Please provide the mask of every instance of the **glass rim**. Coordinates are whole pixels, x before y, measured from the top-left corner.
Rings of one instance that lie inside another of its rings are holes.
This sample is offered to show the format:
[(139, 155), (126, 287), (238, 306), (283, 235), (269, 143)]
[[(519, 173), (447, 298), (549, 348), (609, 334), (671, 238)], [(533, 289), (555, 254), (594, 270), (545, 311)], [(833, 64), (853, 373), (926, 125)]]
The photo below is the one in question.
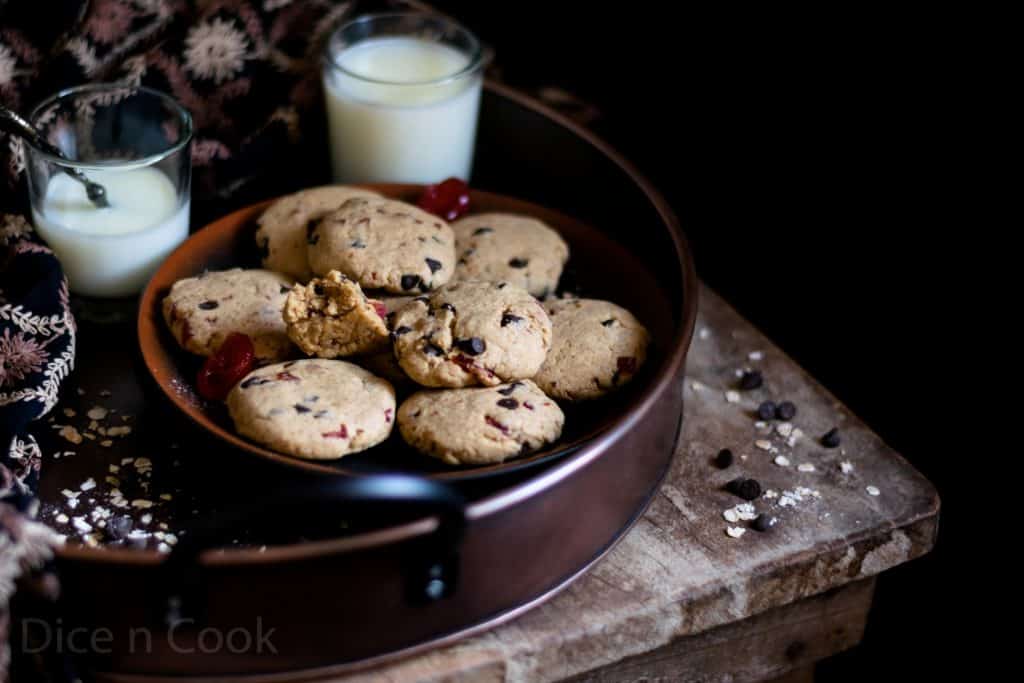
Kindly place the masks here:
[[(368, 83), (393, 86), (411, 86), (418, 87), (444, 84), (462, 79), (481, 69), (484, 61), (482, 44), (475, 34), (457, 21), (444, 16), (420, 12), (386, 12), (364, 14), (341, 24), (332, 31), (325, 44), (323, 51), (324, 61), (333, 68), (354, 79)], [(340, 64), (334, 57), (331, 48), (335, 38), (343, 31), (355, 25), (388, 19), (398, 18), (414, 18), (434, 21), (465, 35), (469, 40), (471, 46), (470, 59), (466, 66), (452, 74), (435, 79), (411, 81), (397, 81), (370, 77), (351, 71)]]
[(180, 140), (159, 152), (135, 159), (127, 160), (101, 160), (88, 161), (74, 160), (61, 156), (56, 156), (38, 147), (28, 140), (23, 141), (36, 154), (54, 164), (72, 168), (85, 169), (150, 166), (163, 160), (184, 149), (192, 140), (194, 133), (192, 114), (179, 102), (169, 94), (146, 86), (121, 84), (114, 82), (85, 84), (62, 89), (44, 99), (31, 110), (28, 116), (29, 123), (36, 128), (36, 118), (44, 109), (66, 99), (88, 92), (97, 92), (119, 90), (125, 90), (157, 97), (178, 113), (183, 129)]

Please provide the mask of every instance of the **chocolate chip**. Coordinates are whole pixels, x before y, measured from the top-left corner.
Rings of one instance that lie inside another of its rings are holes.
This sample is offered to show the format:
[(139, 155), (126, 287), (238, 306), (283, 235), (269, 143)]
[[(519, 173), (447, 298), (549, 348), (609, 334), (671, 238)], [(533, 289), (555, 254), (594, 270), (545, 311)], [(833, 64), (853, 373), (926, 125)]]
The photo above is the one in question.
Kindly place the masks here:
[(480, 227), (473, 231), (473, 236), (477, 236), (493, 232), (493, 229), (489, 227)]
[(440, 305), (441, 309), (450, 311), (453, 315), (457, 313), (456, 307), (450, 303), (446, 302)]
[(211, 310), (215, 309), (219, 307), (219, 302), (212, 300), (208, 300), (198, 304), (198, 308), (205, 310)]
[(752, 501), (760, 497), (762, 492), (761, 485), (756, 480), (747, 478), (740, 477), (730, 481), (726, 485), (726, 490), (747, 501)]
[(775, 403), (771, 401), (764, 401), (759, 406), (757, 410), (757, 414), (760, 419), (765, 421), (774, 419), (777, 413), (777, 407)]
[(435, 344), (431, 342), (427, 342), (424, 346), (424, 351), (427, 355), (436, 356), (440, 356), (444, 355), (444, 351), (440, 347)]
[(822, 436), (820, 441), (823, 446), (827, 448), (835, 448), (839, 446), (841, 441), (837, 427), (832, 429)]
[(511, 259), (508, 263), (510, 267), (519, 269), (527, 267), (528, 263), (529, 263), (528, 259), (517, 257)]
[(521, 322), (524, 319), (521, 317), (510, 313), (506, 313), (502, 316), (500, 324), (502, 328), (510, 324)]
[(412, 331), (410, 327), (402, 325), (395, 329), (393, 333), (396, 336), (400, 336), (408, 333)]
[(317, 419), (321, 419), (324, 417), (328, 416), (330, 414), (328, 410), (320, 410), (316, 412), (315, 412), (313, 416), (313, 417)]
[(241, 389), (246, 389), (252, 386), (259, 386), (270, 382), (271, 380), (265, 378), (259, 377), (252, 377), (242, 382), (240, 386)]
[(350, 243), (350, 248), (362, 249), (366, 248), (366, 244), (362, 240), (357, 239)]
[(420, 276), (412, 274), (406, 274), (401, 277), (400, 283), (403, 290), (410, 290), (415, 288), (422, 283)]
[(133, 527), (133, 521), (131, 517), (127, 515), (119, 515), (109, 520), (106, 527), (108, 533), (114, 540), (121, 540), (127, 538)]
[(470, 355), (478, 355), (482, 353), (486, 350), (486, 343), (481, 339), (477, 337), (470, 337), (472, 338), (459, 340), (455, 341), (454, 345), (461, 350)]
[(441, 262), (431, 258), (425, 258), (425, 261), (429, 268), (431, 273), (435, 273), (443, 267)]
[(519, 403), (516, 399), (512, 398), (504, 398), (497, 401), (497, 405), (504, 408), (509, 409), (515, 409), (519, 407)]
[(497, 289), (499, 289), (499, 290), (503, 289), (507, 286), (507, 282), (501, 282), (496, 284)]
[(429, 305), (429, 298), (425, 296), (418, 296), (412, 299), (414, 300), (412, 301), (419, 302)]
[(324, 294), (324, 290), (322, 286), (323, 285), (317, 284), (313, 286), (314, 294), (318, 296), (323, 296)]
[(714, 465), (720, 469), (725, 469), (731, 466), (734, 461), (734, 457), (732, 451), (727, 448), (720, 450), (714, 459)]
[(756, 531), (761, 532), (767, 531), (771, 528), (772, 524), (771, 518), (765, 514), (759, 514), (752, 522), (750, 526)]
[(307, 413), (312, 412), (310, 408), (301, 404), (294, 404), (294, 410), (298, 413)]
[(289, 287), (285, 285), (281, 285), (280, 288), (279, 293), (284, 294), (290, 292), (290, 287)]
[(507, 396), (511, 395), (517, 387), (521, 386), (523, 384), (517, 381), (512, 383), (508, 386), (504, 388), (497, 390), (498, 393), (502, 395)]
[(790, 401), (784, 401), (777, 406), (775, 414), (778, 419), (786, 421), (791, 420), (797, 413), (797, 409), (794, 403)]
[(763, 385), (763, 377), (759, 371), (754, 370), (744, 372), (739, 383), (739, 388), (742, 390), (751, 390), (759, 388)]
[(608, 319), (601, 322), (602, 326), (606, 327), (610, 327), (615, 324), (615, 319)]

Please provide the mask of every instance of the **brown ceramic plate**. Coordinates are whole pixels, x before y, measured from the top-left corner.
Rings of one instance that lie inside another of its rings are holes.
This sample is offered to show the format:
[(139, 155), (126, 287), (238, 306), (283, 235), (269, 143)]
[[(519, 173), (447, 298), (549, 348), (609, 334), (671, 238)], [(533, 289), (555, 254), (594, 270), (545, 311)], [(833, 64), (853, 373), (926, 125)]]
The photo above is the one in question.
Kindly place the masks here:
[[(175, 281), (205, 271), (236, 267), (260, 267), (254, 239), (255, 221), (270, 201), (243, 208), (200, 229), (167, 258), (150, 281), (140, 300), (138, 334), (143, 359), (153, 378), (170, 401), (199, 426), (226, 444), (260, 457), (314, 473), (354, 475), (389, 472), (415, 473), (435, 478), (465, 480), (517, 471), (569, 454), (622, 418), (639, 399), (643, 387), (653, 379), (651, 369), (661, 366), (662, 340), (670, 339), (672, 317), (669, 303), (638, 257), (603, 232), (553, 210), (524, 201), (482, 191), (472, 191), (470, 213), (496, 211), (519, 213), (540, 218), (559, 231), (570, 245), (571, 255), (561, 288), (577, 291), (584, 296), (611, 300), (630, 309), (651, 330), (653, 342), (644, 369), (623, 389), (600, 400), (565, 406), (566, 424), (561, 440), (538, 452), (496, 465), (471, 468), (454, 468), (412, 449), (402, 441), (396, 429), (389, 440), (369, 450), (332, 461), (309, 461), (273, 451), (236, 434), (223, 404), (205, 401), (194, 391), (194, 378), (203, 359), (181, 350), (165, 326), (160, 303)], [(385, 195), (406, 200), (414, 199), (422, 188), (414, 185), (378, 184), (366, 186)]]

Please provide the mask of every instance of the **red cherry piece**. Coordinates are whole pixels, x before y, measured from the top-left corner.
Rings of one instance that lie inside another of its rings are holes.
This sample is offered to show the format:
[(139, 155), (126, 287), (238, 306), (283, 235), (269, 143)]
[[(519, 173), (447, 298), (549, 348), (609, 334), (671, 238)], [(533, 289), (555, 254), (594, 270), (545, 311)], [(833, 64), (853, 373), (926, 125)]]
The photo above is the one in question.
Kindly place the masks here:
[(387, 320), (387, 311), (386, 306), (382, 302), (375, 300), (371, 300), (371, 304), (378, 315), (383, 319)]
[(323, 438), (333, 438), (344, 439), (348, 438), (348, 434), (347, 427), (344, 423), (341, 423), (338, 430), (321, 433)]
[(202, 397), (208, 400), (224, 400), (235, 384), (248, 374), (255, 365), (255, 351), (251, 340), (247, 335), (240, 333), (231, 333), (212, 356), (207, 358), (197, 376), (197, 390)]
[(468, 211), (470, 202), (469, 187), (465, 181), (453, 177), (445, 180), (441, 183), (427, 186), (418, 200), (418, 205), (421, 209), (450, 221), (454, 221)]

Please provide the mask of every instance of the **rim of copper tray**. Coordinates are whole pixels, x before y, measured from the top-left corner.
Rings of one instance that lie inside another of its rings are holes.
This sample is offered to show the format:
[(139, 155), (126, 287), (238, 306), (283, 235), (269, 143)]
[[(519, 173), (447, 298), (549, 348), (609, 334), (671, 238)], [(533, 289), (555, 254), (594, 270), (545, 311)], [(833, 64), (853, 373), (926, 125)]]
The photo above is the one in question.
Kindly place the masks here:
[[(632, 408), (612, 421), (606, 429), (576, 451), (533, 478), (470, 504), (465, 512), (471, 522), (523, 501), (571, 476), (597, 458), (652, 408), (656, 399), (676, 377), (685, 360), (696, 322), (698, 295), (698, 283), (691, 252), (678, 220), (666, 201), (647, 179), (626, 159), (593, 133), (535, 100), (504, 85), (486, 82), (488, 89), (546, 117), (569, 130), (606, 156), (624, 171), (649, 199), (669, 231), (682, 271), (679, 283), (683, 292), (677, 333), (655, 378), (644, 388), (640, 397)], [(342, 538), (255, 548), (225, 548), (208, 550), (201, 555), (200, 562), (208, 566), (263, 564), (312, 558), (326, 554), (342, 553), (376, 545), (395, 542), (429, 533), (436, 525), (436, 518), (428, 517), (396, 526)], [(144, 566), (162, 563), (166, 555), (156, 550), (144, 550), (109, 548), (97, 549), (76, 545), (59, 548), (57, 554), (71, 560)], [(557, 587), (537, 600), (547, 599), (557, 592)]]

